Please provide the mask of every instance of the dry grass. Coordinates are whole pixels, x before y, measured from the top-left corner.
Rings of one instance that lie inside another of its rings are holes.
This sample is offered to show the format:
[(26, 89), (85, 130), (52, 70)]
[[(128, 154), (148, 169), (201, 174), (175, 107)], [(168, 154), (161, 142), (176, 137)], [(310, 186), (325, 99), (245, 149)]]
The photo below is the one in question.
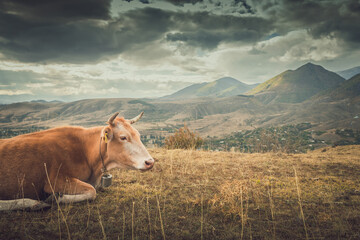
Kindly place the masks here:
[(319, 150), (305, 154), (251, 154), (154, 149), (150, 151), (158, 161), (152, 171), (144, 173), (131, 171), (112, 171), (115, 176), (114, 185), (99, 194), (94, 202), (64, 205), (60, 205), (64, 218), (60, 216), (56, 204), (51, 210), (35, 212), (6, 212), (0, 214), (0, 239), (68, 239), (66, 225), (68, 225), (71, 239), (308, 239), (360, 239), (360, 146), (345, 146)]

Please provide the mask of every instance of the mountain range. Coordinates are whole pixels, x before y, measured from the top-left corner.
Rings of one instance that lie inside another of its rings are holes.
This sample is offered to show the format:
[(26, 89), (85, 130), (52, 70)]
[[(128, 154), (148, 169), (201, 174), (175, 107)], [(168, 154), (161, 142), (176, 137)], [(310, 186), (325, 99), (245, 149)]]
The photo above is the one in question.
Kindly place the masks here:
[[(210, 83), (205, 83), (191, 86), (173, 94), (173, 98), (145, 99), (90, 99), (73, 102), (48, 102), (42, 101), (17, 103), (5, 105), (0, 105), (0, 128), (6, 129), (37, 127), (51, 127), (65, 125), (79, 125), (87, 127), (100, 125), (104, 125), (109, 116), (115, 112), (119, 111), (121, 116), (128, 118), (138, 115), (142, 111), (146, 112), (143, 118), (136, 126), (143, 135), (153, 134), (165, 136), (173, 131), (175, 127), (182, 126), (185, 121), (191, 129), (195, 130), (202, 136), (220, 136), (243, 130), (249, 130), (259, 127), (266, 127), (309, 122), (314, 126), (311, 130), (324, 131), (330, 134), (335, 129), (343, 129), (347, 128), (360, 129), (360, 73), (347, 80), (334, 73), (329, 71), (320, 66), (309, 63), (294, 70), (288, 70), (261, 84), (246, 93), (237, 94), (236, 89), (245, 84), (231, 78), (223, 78)], [(209, 93), (204, 97), (196, 97), (203, 92)], [(231, 96), (226, 96), (227, 93), (236, 94)]]
[(244, 93), (250, 90), (259, 84), (253, 84), (249, 85), (230, 77), (225, 77), (219, 79), (212, 82), (207, 82), (196, 84), (191, 85), (176, 92), (170, 95), (164, 97), (161, 99), (188, 99), (202, 97), (226, 97), (239, 95)]
[(226, 77), (210, 82), (194, 84), (184, 88), (172, 94), (161, 98), (161, 100), (170, 100), (191, 99), (207, 97), (227, 97), (241, 95), (253, 96), (263, 103), (267, 104), (275, 102), (292, 103), (299, 103), (311, 98), (321, 92), (334, 88), (346, 80), (360, 73), (360, 67), (353, 68), (338, 72), (337, 73), (327, 70), (321, 66), (310, 63), (308, 63), (294, 70), (287, 70), (260, 84), (247, 84), (230, 77)]

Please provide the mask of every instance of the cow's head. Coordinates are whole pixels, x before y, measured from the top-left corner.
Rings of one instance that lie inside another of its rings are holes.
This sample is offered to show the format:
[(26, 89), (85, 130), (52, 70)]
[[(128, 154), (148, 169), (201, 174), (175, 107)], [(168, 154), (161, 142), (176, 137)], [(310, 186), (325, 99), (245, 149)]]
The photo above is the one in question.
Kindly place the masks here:
[(120, 113), (115, 113), (108, 121), (108, 126), (103, 129), (102, 136), (103, 140), (107, 143), (107, 151), (108, 157), (106, 165), (107, 169), (116, 168), (122, 168), (142, 170), (148, 170), (152, 168), (154, 164), (154, 160), (149, 153), (141, 141), (139, 132), (131, 125), (136, 122), (142, 117), (143, 113), (134, 118), (130, 120), (125, 120), (127, 119), (116, 117)]

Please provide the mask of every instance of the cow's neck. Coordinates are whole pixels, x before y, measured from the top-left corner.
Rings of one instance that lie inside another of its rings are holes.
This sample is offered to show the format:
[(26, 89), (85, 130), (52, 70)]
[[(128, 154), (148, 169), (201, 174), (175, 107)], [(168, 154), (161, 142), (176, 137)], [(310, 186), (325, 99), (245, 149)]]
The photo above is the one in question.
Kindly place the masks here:
[[(103, 165), (100, 156), (100, 147), (99, 149), (100, 143), (101, 132), (103, 128), (104, 127), (97, 127), (93, 128), (87, 129), (84, 139), (85, 149), (87, 149), (87, 156), (88, 164), (91, 169), (91, 175), (89, 180), (88, 178), (89, 183), (95, 186), (99, 185), (102, 174)], [(106, 149), (106, 143), (103, 141), (101, 141), (101, 153), (105, 162), (105, 164), (108, 157)]]

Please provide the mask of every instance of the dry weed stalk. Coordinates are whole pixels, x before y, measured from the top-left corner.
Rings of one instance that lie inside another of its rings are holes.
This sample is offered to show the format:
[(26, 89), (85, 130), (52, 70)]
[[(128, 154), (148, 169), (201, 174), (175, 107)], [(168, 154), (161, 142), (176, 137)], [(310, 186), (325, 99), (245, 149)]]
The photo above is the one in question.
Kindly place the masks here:
[(102, 221), (102, 219), (100, 213), (99, 208), (97, 205), (98, 217), (99, 223), (102, 231), (103, 237), (104, 240), (105, 240), (107, 239), (104, 227)]
[(134, 236), (135, 238), (134, 233), (134, 210), (135, 202), (132, 202), (132, 240), (134, 240)]
[(244, 223), (244, 218), (243, 203), (243, 196), (242, 187), (240, 190), (240, 207), (241, 223), (241, 239), (243, 239), (244, 231), (245, 221)]
[[(60, 204), (58, 198), (56, 197), (55, 192), (51, 184), (51, 182), (48, 173), (46, 163), (44, 163), (45, 171), (49, 185), (51, 189), (53, 195), (58, 207), (58, 209), (60, 213), (65, 224), (68, 236), (68, 239), (71, 239), (71, 237), (69, 229), (66, 218), (60, 206)], [(59, 225), (60, 237), (61, 239), (61, 231), (60, 222)], [(56, 185), (56, 182), (55, 183)]]
[(162, 233), (163, 239), (166, 240), (165, 234), (164, 227), (162, 219), (161, 210), (158, 196), (156, 194), (157, 205), (159, 213), (159, 216), (160, 222)]
[(203, 229), (204, 217), (203, 202), (203, 194), (201, 194), (201, 240), (203, 240)]
[(271, 217), (273, 228), (273, 239), (276, 240), (276, 232), (275, 217), (275, 213), (273, 199), (273, 191), (271, 182), (269, 180), (268, 191), (269, 202), (270, 204)]
[(125, 211), (123, 211), (123, 228), (122, 239), (125, 240)]
[(295, 179), (297, 190), (298, 200), (300, 208), (300, 212), (303, 222), (306, 238), (307, 240), (309, 239), (308, 236), (307, 229), (305, 221), (305, 219), (302, 206), (301, 195), (301, 191), (299, 186), (298, 181), (297, 173), (295, 167), (293, 167), (295, 175)]
[(152, 239), (151, 230), (151, 220), (150, 216), (149, 203), (149, 196), (147, 196), (147, 213), (149, 225), (149, 238), (150, 240)]

